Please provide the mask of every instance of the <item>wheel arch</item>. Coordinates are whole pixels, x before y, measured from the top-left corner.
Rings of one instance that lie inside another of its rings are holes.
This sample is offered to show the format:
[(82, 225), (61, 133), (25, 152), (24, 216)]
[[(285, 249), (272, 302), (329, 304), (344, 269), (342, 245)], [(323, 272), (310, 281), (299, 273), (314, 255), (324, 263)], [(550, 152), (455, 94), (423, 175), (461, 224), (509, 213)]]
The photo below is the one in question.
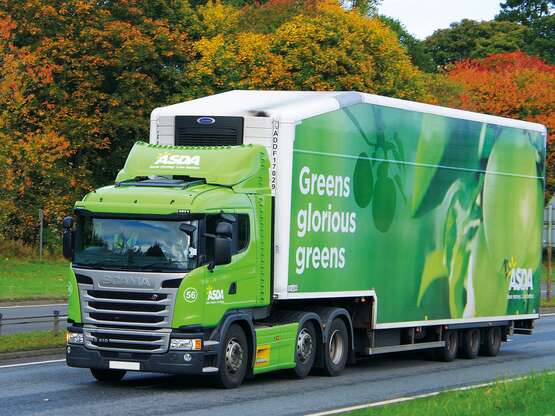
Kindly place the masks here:
[[(247, 340), (249, 364), (247, 371), (253, 368), (255, 360), (256, 344), (256, 335), (253, 323), (253, 318), (251, 313), (240, 311), (236, 311), (231, 313), (226, 314), (220, 324), (212, 333), (209, 340), (214, 340), (219, 342), (220, 348), (223, 348), (223, 343), (225, 336), (231, 325), (236, 324), (240, 326), (244, 332)], [(218, 361), (220, 358), (220, 354), (218, 354)]]

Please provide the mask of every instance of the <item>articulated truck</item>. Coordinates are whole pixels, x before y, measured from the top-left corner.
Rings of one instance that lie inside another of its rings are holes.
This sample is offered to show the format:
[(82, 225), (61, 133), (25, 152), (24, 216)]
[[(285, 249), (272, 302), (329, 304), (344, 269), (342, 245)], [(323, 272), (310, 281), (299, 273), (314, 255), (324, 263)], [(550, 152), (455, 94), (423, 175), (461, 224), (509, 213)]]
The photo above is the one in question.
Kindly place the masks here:
[(439, 361), (497, 355), (502, 342), (514, 334), (531, 334), (539, 310), (546, 130), (542, 125), (355, 92), (232, 91), (153, 110), (150, 122), (150, 141), (136, 143), (112, 185), (92, 191), (74, 205), (74, 213), (63, 221), (64, 256), (71, 258), (66, 359), (69, 366), (88, 368), (99, 381), (118, 381), (129, 371), (211, 376), (223, 388), (237, 387), (249, 376), (282, 369), (301, 379), (314, 370), (333, 377), (362, 356), (413, 350), (430, 350)]

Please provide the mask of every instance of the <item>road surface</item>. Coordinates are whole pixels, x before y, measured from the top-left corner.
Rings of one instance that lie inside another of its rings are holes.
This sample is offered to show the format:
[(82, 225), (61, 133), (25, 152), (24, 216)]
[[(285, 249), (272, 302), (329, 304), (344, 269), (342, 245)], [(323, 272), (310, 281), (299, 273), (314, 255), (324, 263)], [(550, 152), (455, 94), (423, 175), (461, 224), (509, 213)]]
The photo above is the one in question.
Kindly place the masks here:
[(199, 377), (194, 379), (152, 374), (129, 374), (119, 384), (103, 385), (94, 382), (87, 370), (69, 368), (62, 362), (13, 367), (0, 366), (0, 414), (11, 415), (124, 415), (138, 414), (145, 416), (158, 414), (171, 415), (182, 414), (219, 416), (232, 415), (297, 415), (411, 395), (478, 383), (538, 371), (555, 369), (555, 316), (546, 316), (537, 322), (536, 333), (531, 336), (514, 336), (509, 343), (505, 343), (499, 356), (494, 358), (480, 357), (474, 360), (459, 359), (449, 363), (431, 362), (424, 353), (372, 357), (346, 369), (341, 377), (311, 376), (303, 380), (293, 380), (283, 373), (268, 374), (248, 381), (240, 388), (233, 390), (218, 390), (211, 388), (207, 380)]

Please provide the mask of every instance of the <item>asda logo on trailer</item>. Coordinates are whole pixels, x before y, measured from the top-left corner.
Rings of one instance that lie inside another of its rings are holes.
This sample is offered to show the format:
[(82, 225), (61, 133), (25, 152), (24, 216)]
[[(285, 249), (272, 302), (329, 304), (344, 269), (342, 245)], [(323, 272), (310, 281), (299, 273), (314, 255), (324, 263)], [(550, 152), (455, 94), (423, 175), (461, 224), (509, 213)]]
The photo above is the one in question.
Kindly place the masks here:
[(520, 268), (516, 267), (516, 262), (514, 258), (511, 258), (506, 264), (506, 276), (509, 281), (509, 291), (524, 291), (533, 290), (533, 272), (531, 268)]
[(174, 155), (164, 154), (157, 159), (154, 163), (154, 166), (164, 165), (165, 166), (176, 166), (191, 167), (195, 168), (200, 166), (200, 156), (196, 155), (195, 156), (185, 155)]
[(510, 290), (518, 291), (522, 291), (533, 290), (533, 274), (532, 269), (516, 268), (511, 271), (509, 287)]

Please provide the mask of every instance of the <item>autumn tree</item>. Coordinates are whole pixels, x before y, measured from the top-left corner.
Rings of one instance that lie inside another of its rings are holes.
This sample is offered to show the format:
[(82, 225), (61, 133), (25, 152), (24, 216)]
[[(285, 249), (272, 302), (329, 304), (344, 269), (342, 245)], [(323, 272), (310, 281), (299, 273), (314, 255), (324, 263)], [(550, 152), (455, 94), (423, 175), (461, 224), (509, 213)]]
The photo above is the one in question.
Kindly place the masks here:
[[(221, 34), (201, 39), (193, 45), (197, 59), (191, 66), (188, 91), (192, 96), (210, 94), (233, 88), (328, 90), (358, 90), (393, 96), (418, 99), (426, 95), (426, 90), (421, 73), (414, 67), (394, 32), (377, 19), (344, 10), (335, 1), (320, 1), (279, 23), (272, 32), (243, 31), (225, 36)], [(200, 12), (199, 21), (206, 21), (206, 15), (214, 15), (213, 10), (223, 6), (217, 2), (208, 4)], [(264, 13), (272, 14), (269, 3), (263, 7)], [(284, 2), (277, 2), (276, 7), (282, 7)], [(231, 15), (232, 10), (222, 15)], [(238, 22), (245, 21), (239, 17)]]
[(29, 242), (35, 239), (36, 210), (43, 207), (48, 222), (55, 225), (68, 213), (72, 202), (94, 186), (110, 182), (134, 140), (147, 138), (149, 113), (156, 106), (175, 101), (184, 81), (184, 68), (190, 59), (191, 47), (185, 28), (191, 17), (187, 3), (167, 0), (127, 0), (95, 2), (76, 0), (0, 0), (1, 72), (0, 91), (0, 171), (3, 179), (0, 185), (0, 237), (5, 238), (21, 238)]
[[(547, 141), (552, 145), (555, 140), (555, 76), (555, 65), (549, 65), (539, 59), (520, 52), (493, 55), (487, 58), (458, 62), (448, 73), (448, 78), (461, 87), (459, 103), (442, 102), (447, 105), (456, 105), (468, 110), (535, 122), (546, 125), (550, 133)], [(555, 192), (555, 149), (550, 145), (548, 154), (546, 196), (546, 200)]]

